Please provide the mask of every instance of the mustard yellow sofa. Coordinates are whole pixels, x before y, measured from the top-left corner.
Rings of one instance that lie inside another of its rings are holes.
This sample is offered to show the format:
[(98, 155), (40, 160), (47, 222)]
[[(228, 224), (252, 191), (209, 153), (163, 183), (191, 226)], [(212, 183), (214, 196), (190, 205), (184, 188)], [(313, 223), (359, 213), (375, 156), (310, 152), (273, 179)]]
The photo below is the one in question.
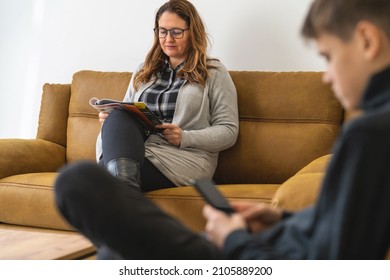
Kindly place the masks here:
[[(321, 82), (321, 73), (313, 72), (282, 72), (230, 71), (231, 76), (237, 88), (240, 120), (240, 131), (237, 143), (231, 148), (221, 153), (217, 170), (214, 178), (222, 192), (231, 200), (240, 201), (256, 201), (268, 203), (291, 210), (295, 210), (308, 206), (315, 201), (320, 184), (330, 156), (332, 146), (344, 121), (344, 112), (329, 88)], [(80, 160), (94, 160), (95, 140), (100, 128), (97, 113), (88, 103), (90, 97), (122, 99), (129, 83), (131, 72), (111, 72), (81, 71), (74, 74), (71, 84), (44, 84), (36, 139), (0, 139), (0, 223), (25, 226), (69, 230), (73, 230), (57, 212), (53, 199), (53, 184), (60, 166)], [(167, 211), (195, 230), (202, 230), (205, 222), (200, 212), (204, 203), (192, 186), (188, 186), (150, 192), (146, 195)]]

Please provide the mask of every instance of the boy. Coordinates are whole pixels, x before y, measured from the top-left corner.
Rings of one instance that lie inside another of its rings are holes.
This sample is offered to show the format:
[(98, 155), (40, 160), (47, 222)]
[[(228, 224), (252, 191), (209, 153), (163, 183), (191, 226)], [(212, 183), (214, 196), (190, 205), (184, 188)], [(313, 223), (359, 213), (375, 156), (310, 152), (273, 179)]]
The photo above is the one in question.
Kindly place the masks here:
[[(363, 109), (364, 114), (346, 126), (334, 148), (334, 156), (329, 166), (317, 204), (313, 207), (296, 213), (287, 213), (258, 204), (235, 204), (238, 213), (229, 216), (207, 205), (203, 212), (207, 220), (206, 231), (209, 242), (186, 229), (170, 217), (166, 216), (156, 207), (128, 188), (128, 196), (122, 201), (121, 217), (113, 219), (109, 209), (99, 209), (99, 198), (92, 199), (88, 196), (92, 191), (81, 191), (89, 187), (106, 199), (115, 197), (115, 188), (124, 186), (96, 167), (85, 164), (70, 167), (61, 174), (57, 182), (56, 194), (60, 209), (72, 224), (102, 248), (121, 258), (168, 259), (206, 258), (259, 259), (383, 259), (390, 244), (390, 16), (390, 0), (314, 0), (302, 29), (304, 37), (315, 40), (320, 54), (327, 60), (328, 68), (324, 76), (324, 81), (331, 84), (337, 97), (346, 109)], [(88, 215), (98, 214), (108, 217), (104, 223), (98, 225), (89, 223)], [(140, 242), (140, 238), (144, 238), (145, 242)]]
[[(220, 247), (224, 244), (225, 253), (231, 257), (249, 258), (254, 257), (268, 257), (277, 253), (280, 257), (327, 259), (383, 259), (390, 244), (390, 63), (390, 0), (316, 0), (312, 5), (302, 28), (303, 36), (309, 39), (315, 39), (319, 53), (326, 59), (328, 67), (323, 80), (331, 84), (336, 96), (347, 110), (364, 109), (364, 115), (345, 127), (339, 140), (334, 149), (334, 157), (329, 167), (317, 205), (312, 209), (308, 209), (296, 214), (274, 226), (271, 230), (256, 237), (243, 230), (237, 231), (248, 223), (239, 218), (228, 219), (208, 206), (204, 211), (208, 224), (208, 237)], [(241, 214), (249, 221), (263, 212), (247, 205), (247, 210), (241, 209)], [(268, 246), (269, 251), (261, 254), (254, 245), (256, 238)], [(273, 218), (272, 223), (277, 219)]]

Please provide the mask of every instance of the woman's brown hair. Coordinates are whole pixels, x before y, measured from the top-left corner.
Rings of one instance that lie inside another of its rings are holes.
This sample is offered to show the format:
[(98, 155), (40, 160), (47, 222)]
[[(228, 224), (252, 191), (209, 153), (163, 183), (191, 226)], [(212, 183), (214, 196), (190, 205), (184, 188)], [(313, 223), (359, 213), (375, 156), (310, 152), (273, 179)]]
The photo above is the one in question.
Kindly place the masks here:
[[(191, 35), (188, 58), (184, 66), (177, 75), (181, 76), (190, 83), (198, 83), (204, 85), (209, 75), (208, 69), (213, 68), (208, 65), (207, 51), (208, 45), (208, 39), (204, 24), (201, 18), (193, 4), (186, 0), (170, 0), (160, 7), (155, 18), (155, 28), (158, 28), (158, 22), (162, 14), (165, 12), (175, 13), (187, 23)], [(154, 74), (161, 69), (164, 65), (167, 57), (161, 48), (158, 37), (155, 35), (153, 45), (146, 58), (142, 69), (137, 74), (134, 80), (134, 88), (137, 90), (140, 85), (151, 80)]]

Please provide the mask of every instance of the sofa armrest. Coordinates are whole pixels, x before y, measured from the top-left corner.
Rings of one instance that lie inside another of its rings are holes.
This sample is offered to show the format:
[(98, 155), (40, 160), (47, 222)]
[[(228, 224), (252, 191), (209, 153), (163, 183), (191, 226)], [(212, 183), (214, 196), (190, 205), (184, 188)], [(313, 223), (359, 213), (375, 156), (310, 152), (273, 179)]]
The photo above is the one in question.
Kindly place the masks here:
[(55, 171), (60, 167), (65, 164), (65, 158), (66, 156), (65, 147), (59, 145), (48, 141), (37, 139), (30, 140), (22, 139), (0, 139), (0, 178), (6, 177), (19, 174), (42, 172), (51, 172)]
[(276, 207), (289, 211), (297, 211), (312, 205), (316, 202), (322, 183), (331, 155), (325, 155), (313, 161), (303, 168), (279, 187), (272, 200), (271, 204)]

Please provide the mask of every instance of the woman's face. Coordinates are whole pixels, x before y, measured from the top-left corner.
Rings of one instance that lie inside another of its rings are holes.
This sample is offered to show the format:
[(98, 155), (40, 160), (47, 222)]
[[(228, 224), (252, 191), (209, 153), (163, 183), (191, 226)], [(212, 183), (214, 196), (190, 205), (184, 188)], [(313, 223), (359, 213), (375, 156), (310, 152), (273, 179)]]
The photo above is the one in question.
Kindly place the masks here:
[[(189, 50), (190, 42), (190, 33), (188, 29), (189, 27), (186, 22), (175, 13), (168, 12), (164, 12), (160, 17), (158, 21), (159, 29), (159, 39), (160, 45), (163, 51), (169, 58), (172, 67), (174, 68), (178, 65), (183, 62), (187, 59)], [(167, 34), (164, 38), (161, 37)]]

